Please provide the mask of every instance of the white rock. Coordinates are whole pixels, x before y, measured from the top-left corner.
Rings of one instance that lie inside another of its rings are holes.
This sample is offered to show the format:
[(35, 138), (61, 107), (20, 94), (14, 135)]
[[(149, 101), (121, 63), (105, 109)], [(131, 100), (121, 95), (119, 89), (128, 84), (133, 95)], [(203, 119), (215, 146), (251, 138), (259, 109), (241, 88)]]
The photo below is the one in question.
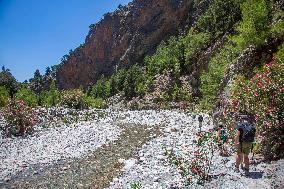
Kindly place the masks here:
[(163, 130), (167, 133), (170, 133), (171, 132), (171, 128), (168, 127)]
[(123, 169), (125, 170), (129, 170), (132, 166), (134, 166), (137, 160), (135, 159), (131, 159), (124, 161), (124, 163), (125, 165)]
[(119, 164), (120, 163), (124, 163), (125, 159), (119, 158), (121, 159), (118, 159)]

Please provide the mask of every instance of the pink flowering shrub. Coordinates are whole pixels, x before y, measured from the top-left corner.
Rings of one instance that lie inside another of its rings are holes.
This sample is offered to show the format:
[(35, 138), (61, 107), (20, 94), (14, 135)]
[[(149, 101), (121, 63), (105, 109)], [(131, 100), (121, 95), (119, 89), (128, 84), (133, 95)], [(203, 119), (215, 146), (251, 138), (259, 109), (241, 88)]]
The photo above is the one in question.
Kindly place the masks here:
[(202, 132), (195, 134), (197, 135), (196, 146), (195, 150), (193, 154), (193, 158), (189, 158), (189, 165), (190, 171), (192, 176), (197, 177), (198, 181), (202, 181), (210, 179), (209, 175), (212, 165), (212, 159), (214, 152), (216, 148), (216, 140), (213, 136), (213, 132), (214, 131), (210, 130), (206, 132)]
[(169, 158), (172, 164), (176, 165), (179, 170), (180, 170), (182, 175), (185, 179), (187, 181), (187, 185), (192, 183), (195, 182), (199, 184), (203, 184), (205, 181), (210, 179), (210, 171), (213, 165), (212, 158), (214, 154), (214, 152), (217, 148), (217, 143), (216, 139), (213, 135), (213, 132), (214, 131), (210, 130), (205, 132), (196, 133), (197, 139), (192, 142), (195, 144), (194, 147), (193, 151), (189, 152), (188, 153), (186, 157), (179, 157), (172, 151), (166, 151), (166, 154)]
[(63, 106), (70, 108), (78, 109), (82, 109), (86, 108), (87, 104), (85, 103), (84, 99), (86, 95), (84, 94), (82, 90), (78, 89), (73, 89), (75, 90), (71, 90), (63, 91), (61, 95), (61, 99), (59, 103), (62, 107)]
[(23, 135), (32, 130), (33, 127), (36, 123), (35, 115), (30, 107), (22, 100), (16, 100), (8, 99), (8, 102), (6, 106), (1, 110), (4, 118), (6, 120), (6, 124), (1, 128), (8, 136), (15, 135), (13, 136)]
[(225, 112), (226, 115), (231, 112), (238, 112), (244, 110), (248, 111), (253, 116), (262, 148), (262, 152), (266, 158), (270, 159), (282, 157), (284, 156), (284, 124), (283, 120), (284, 116), (284, 50), (283, 46), (278, 53), (277, 57), (275, 58), (269, 63), (265, 65), (255, 74), (253, 78), (249, 79), (239, 76), (236, 80), (231, 92), (231, 98), (226, 105)]

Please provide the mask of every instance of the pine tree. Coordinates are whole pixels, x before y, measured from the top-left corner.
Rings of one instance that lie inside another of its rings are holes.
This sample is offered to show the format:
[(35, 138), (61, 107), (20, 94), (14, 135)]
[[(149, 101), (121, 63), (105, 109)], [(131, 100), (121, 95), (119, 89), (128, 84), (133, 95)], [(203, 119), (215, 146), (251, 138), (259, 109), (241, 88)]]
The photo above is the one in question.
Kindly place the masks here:
[(34, 81), (41, 81), (42, 77), (42, 75), (41, 75), (39, 70), (37, 69), (34, 74)]
[(50, 75), (51, 71), (50, 67), (47, 67), (45, 73), (46, 76)]

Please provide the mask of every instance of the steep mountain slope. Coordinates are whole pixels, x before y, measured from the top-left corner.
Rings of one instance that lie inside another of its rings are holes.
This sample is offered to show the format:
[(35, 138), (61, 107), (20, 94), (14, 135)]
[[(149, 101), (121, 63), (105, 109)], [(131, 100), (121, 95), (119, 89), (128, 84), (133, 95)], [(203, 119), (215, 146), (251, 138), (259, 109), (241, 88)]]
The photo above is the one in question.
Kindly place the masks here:
[(124, 7), (120, 7), (115, 12), (106, 14), (102, 20), (95, 25), (91, 25), (89, 33), (86, 38), (85, 43), (73, 51), (63, 57), (62, 62), (58, 70), (57, 79), (58, 86), (62, 89), (77, 88), (81, 85), (85, 86), (93, 83), (103, 75), (108, 76), (118, 67), (126, 67), (137, 62), (141, 62), (145, 55), (154, 53), (157, 46), (161, 41), (166, 39), (170, 36), (176, 34), (192, 23), (197, 16), (201, 14), (202, 10), (206, 9), (211, 1), (205, 1), (199, 5), (199, 7), (193, 8), (193, 0), (135, 0)]

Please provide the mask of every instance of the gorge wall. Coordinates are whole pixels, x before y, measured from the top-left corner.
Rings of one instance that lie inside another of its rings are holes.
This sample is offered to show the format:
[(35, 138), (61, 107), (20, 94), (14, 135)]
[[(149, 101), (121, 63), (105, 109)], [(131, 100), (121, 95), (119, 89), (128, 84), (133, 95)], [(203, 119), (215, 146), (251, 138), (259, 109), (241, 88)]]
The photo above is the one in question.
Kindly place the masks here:
[(207, 7), (210, 1), (204, 1), (205, 3), (201, 5), (204, 8), (196, 7), (194, 8), (192, 0), (135, 0), (126, 6), (120, 7), (114, 13), (107, 13), (101, 21), (94, 25), (90, 26), (90, 30), (85, 40), (84, 44), (77, 48), (68, 55), (64, 57), (58, 69), (56, 78), (59, 89), (77, 88), (80, 86), (86, 86), (91, 84), (102, 77), (102, 75), (107, 76), (111, 75), (117, 68), (126, 67), (135, 63), (141, 63), (145, 55), (151, 54), (155, 52), (156, 48), (161, 41), (167, 39), (169, 36), (177, 34), (193, 23), (195, 18)]

